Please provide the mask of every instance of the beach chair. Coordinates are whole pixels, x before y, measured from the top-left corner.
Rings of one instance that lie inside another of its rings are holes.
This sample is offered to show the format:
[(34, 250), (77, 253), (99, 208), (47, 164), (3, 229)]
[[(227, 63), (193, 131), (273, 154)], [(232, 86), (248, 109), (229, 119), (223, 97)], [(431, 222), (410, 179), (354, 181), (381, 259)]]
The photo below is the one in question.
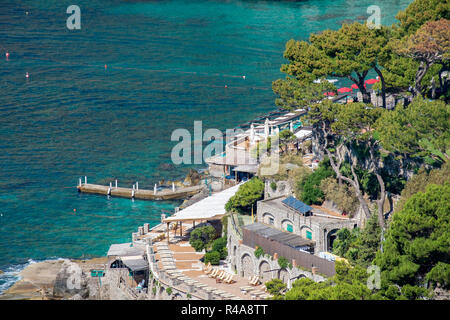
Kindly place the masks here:
[(256, 278), (256, 276), (250, 276), (248, 279), (248, 283), (253, 286), (253, 284)]
[(232, 283), (236, 282), (235, 277), (235, 275), (233, 274), (229, 274), (227, 278), (223, 281), (228, 284), (232, 284)]
[(242, 286), (244, 287), (240, 287), (241, 292), (245, 294), (253, 288), (252, 286)]
[(203, 271), (207, 274), (211, 272), (212, 270), (212, 266), (209, 261), (208, 265), (207, 265), (203, 267)]
[(214, 278), (216, 277), (219, 271), (219, 269), (214, 268), (212, 272), (208, 275), (209, 277)]
[(259, 283), (260, 282), (259, 277), (260, 276), (256, 275), (253, 280), (253, 281), (249, 283), (253, 286), (257, 286)]
[(204, 269), (207, 269), (212, 267), (211, 263), (209, 261), (208, 264), (204, 266)]
[(224, 271), (220, 271), (218, 275), (217, 274), (216, 279), (220, 281), (223, 280), (223, 279), (226, 274), (226, 272)]

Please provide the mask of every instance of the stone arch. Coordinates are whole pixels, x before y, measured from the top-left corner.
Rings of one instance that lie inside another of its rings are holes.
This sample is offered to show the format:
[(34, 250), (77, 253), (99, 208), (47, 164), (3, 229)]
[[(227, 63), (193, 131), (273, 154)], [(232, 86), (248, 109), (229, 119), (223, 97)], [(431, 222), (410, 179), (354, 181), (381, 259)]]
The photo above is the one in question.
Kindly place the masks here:
[(333, 243), (336, 238), (336, 234), (339, 229), (337, 228), (335, 229), (333, 229), (328, 232), (327, 231), (326, 240), (326, 251), (331, 252), (332, 252), (332, 249)]
[(250, 254), (248, 253), (244, 253), (241, 257), (241, 264), (242, 276), (246, 278), (253, 276), (254, 276), (255, 272), (255, 265), (253, 260)]
[(295, 233), (296, 229), (292, 220), (287, 218), (286, 218), (281, 221), (281, 229), (283, 229), (283, 230)]
[(267, 213), (263, 213), (262, 217), (263, 221), (263, 223), (270, 225), (274, 225), (275, 223), (275, 218), (273, 214), (266, 212)]
[(290, 282), (290, 275), (289, 271), (285, 268), (281, 268), (277, 273), (277, 278), (281, 280), (289, 286)]
[(266, 272), (273, 269), (272, 268), (269, 262), (270, 261), (263, 259), (259, 264), (259, 265), (258, 269), (261, 281), (264, 283), (271, 280), (273, 278), (272, 276), (272, 272)]
[(315, 240), (316, 236), (313, 231), (310, 227), (306, 225), (302, 225), (300, 228), (300, 236), (304, 238), (305, 239), (309, 239), (309, 232), (311, 236), (311, 238), (310, 240)]

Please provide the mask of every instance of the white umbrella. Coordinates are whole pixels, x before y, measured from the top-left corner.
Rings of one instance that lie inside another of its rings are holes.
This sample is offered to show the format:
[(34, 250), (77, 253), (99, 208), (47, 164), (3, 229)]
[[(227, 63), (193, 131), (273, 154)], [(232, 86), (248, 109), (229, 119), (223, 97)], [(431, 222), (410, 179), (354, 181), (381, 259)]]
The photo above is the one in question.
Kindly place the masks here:
[(264, 126), (264, 130), (265, 138), (267, 139), (269, 135), (269, 122), (268, 118), (266, 118)]

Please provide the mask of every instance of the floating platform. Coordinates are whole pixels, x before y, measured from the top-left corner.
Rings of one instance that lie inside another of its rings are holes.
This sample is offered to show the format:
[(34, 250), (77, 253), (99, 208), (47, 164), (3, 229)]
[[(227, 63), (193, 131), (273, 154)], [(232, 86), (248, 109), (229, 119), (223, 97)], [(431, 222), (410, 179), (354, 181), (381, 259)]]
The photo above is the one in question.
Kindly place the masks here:
[(79, 192), (84, 193), (104, 195), (108, 195), (112, 196), (132, 199), (153, 200), (171, 200), (184, 199), (198, 193), (204, 189), (206, 185), (200, 185), (188, 187), (179, 188), (174, 191), (170, 189), (166, 189), (156, 192), (155, 194), (153, 190), (136, 189), (119, 187), (113, 187), (101, 185), (91, 184), (83, 183), (85, 184), (78, 185), (77, 188)]

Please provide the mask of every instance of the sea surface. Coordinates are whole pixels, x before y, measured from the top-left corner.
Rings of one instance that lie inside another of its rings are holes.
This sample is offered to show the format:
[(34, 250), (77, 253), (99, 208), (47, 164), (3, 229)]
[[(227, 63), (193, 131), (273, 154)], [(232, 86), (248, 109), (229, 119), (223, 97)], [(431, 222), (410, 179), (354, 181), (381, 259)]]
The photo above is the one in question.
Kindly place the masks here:
[[(210, 1), (186, 0), (160, 1), (78, 0), (74, 1), (24, 0), (1, 0), (0, 5), (0, 269), (5, 272), (0, 278), (0, 293), (16, 281), (18, 272), (29, 263), (56, 258), (87, 258), (106, 254), (109, 244), (131, 241), (131, 233), (144, 223), (158, 224), (162, 210), (172, 210), (180, 202), (151, 202), (78, 194), (75, 187), (80, 176), (88, 176), (88, 182), (106, 184), (117, 178), (120, 186), (130, 186), (138, 180), (140, 188), (151, 188), (158, 180), (182, 178), (188, 167), (203, 167), (198, 164), (172, 166), (170, 154), (177, 141), (171, 141), (171, 133), (178, 128), (185, 128), (191, 131), (195, 120), (203, 121), (203, 130), (210, 128), (224, 129), (234, 127), (274, 108), (274, 97), (270, 82), (284, 76), (279, 71), (286, 41), (292, 38), (306, 40), (309, 34), (328, 28), (337, 29), (343, 22), (362, 21), (368, 17), (367, 8), (375, 3), (371, 0), (249, 1)], [(383, 24), (393, 24), (397, 11), (407, 7), (409, 0), (378, 0)], [(66, 26), (67, 6), (77, 4), (81, 10), (81, 30), (69, 30)]]

